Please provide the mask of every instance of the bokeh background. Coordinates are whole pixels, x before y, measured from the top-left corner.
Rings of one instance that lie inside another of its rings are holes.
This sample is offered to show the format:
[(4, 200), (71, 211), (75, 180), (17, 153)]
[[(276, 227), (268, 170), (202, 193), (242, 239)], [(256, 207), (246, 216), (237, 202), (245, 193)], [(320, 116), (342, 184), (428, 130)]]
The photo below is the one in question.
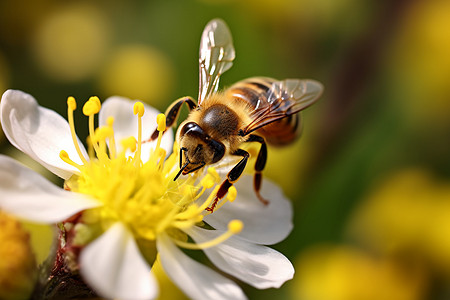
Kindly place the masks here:
[[(302, 139), (287, 148), (270, 148), (266, 175), (281, 185), (295, 208), (295, 227), (288, 239), (275, 246), (295, 263), (296, 277), (281, 288), (261, 291), (242, 285), (250, 299), (360, 300), (369, 299), (380, 300), (450, 299), (450, 0), (383, 0), (379, 1), (341, 0), (197, 0), (113, 1), (0, 0), (0, 92), (13, 87), (30, 93), (43, 105), (66, 115), (66, 98), (71, 95), (81, 102), (96, 94), (102, 101), (113, 94), (142, 100), (163, 111), (177, 97), (198, 94), (198, 50), (201, 31), (210, 19), (220, 17), (227, 22), (232, 32), (237, 56), (233, 67), (221, 79), (222, 88), (249, 76), (268, 76), (278, 78), (313, 78), (324, 83), (325, 92), (320, 101), (303, 113), (304, 129)], [(25, 224), (31, 235), (38, 262), (42, 261), (48, 250), (51, 233), (47, 227)], [(11, 147), (2, 135), (0, 151), (39, 168)], [(77, 127), (81, 137), (87, 123), (80, 113), (77, 117)]]

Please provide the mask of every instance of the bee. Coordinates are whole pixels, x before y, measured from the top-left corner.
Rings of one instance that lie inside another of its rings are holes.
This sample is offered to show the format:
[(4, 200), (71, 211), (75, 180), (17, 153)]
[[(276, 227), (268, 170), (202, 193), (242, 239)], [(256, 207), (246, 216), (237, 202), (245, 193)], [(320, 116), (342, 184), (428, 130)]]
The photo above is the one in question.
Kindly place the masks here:
[[(267, 144), (276, 145), (286, 145), (294, 141), (301, 133), (301, 118), (299, 112), (314, 103), (322, 93), (323, 87), (321, 83), (310, 79), (286, 79), (281, 81), (264, 77), (256, 77), (243, 80), (222, 91), (218, 91), (220, 76), (232, 66), (235, 55), (231, 34), (226, 24), (220, 19), (214, 19), (206, 25), (201, 37), (199, 56), (199, 87), (198, 104), (192, 97), (182, 97), (171, 104), (166, 111), (166, 130), (175, 124), (182, 106), (186, 104), (190, 112), (187, 118), (178, 127), (176, 138), (180, 148), (180, 169), (174, 180), (181, 176), (200, 170), (205, 166), (218, 163), (227, 155), (240, 157), (240, 159), (229, 172), (218, 190), (214, 200), (207, 210), (213, 212), (217, 204), (227, 193), (230, 187), (239, 179), (247, 164), (250, 154), (241, 148), (242, 143), (257, 142), (260, 146), (254, 169), (254, 189), (257, 196), (264, 205), (269, 202), (260, 195), (262, 175), (267, 159)], [(149, 140), (157, 138), (159, 132), (155, 131)]]

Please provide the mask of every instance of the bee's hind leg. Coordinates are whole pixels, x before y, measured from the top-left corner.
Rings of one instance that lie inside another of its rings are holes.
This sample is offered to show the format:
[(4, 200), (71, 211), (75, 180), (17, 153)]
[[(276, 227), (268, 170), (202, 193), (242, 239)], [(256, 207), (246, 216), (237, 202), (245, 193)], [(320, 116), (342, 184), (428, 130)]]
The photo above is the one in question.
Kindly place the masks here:
[[(197, 105), (194, 100), (190, 97), (182, 97), (172, 103), (167, 109), (165, 113), (166, 119), (166, 128), (164, 132), (165, 132), (174, 125), (176, 121), (178, 118), (180, 110), (182, 106), (185, 102), (188, 106), (189, 111), (191, 111), (197, 107)], [(145, 142), (150, 142), (157, 139), (159, 134), (158, 130), (156, 128), (155, 130), (152, 134), (148, 140), (144, 141)]]
[(238, 156), (242, 156), (243, 158), (231, 169), (227, 175), (227, 179), (222, 183), (211, 205), (205, 210), (213, 212), (216, 207), (218, 203), (227, 193), (229, 189), (239, 178), (243, 172), (246, 166), (249, 157), (249, 153), (247, 151), (240, 149), (231, 154)]
[(262, 182), (262, 172), (266, 164), (267, 158), (267, 148), (266, 143), (263, 137), (256, 135), (250, 135), (248, 140), (246, 141), (249, 142), (259, 142), (261, 145), (257, 158), (255, 165), (254, 184), (254, 189), (256, 194), (258, 198), (264, 205), (268, 205), (269, 201), (262, 197), (260, 193), (261, 186)]

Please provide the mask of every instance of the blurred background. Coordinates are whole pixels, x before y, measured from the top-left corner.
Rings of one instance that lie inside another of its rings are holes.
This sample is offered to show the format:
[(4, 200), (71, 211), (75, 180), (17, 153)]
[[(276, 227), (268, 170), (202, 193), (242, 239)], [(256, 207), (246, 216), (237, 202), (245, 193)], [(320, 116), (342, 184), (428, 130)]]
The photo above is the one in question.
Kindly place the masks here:
[[(313, 78), (324, 83), (325, 92), (320, 101), (303, 113), (304, 129), (302, 139), (286, 148), (270, 148), (266, 176), (278, 183), (292, 201), (295, 211), (294, 230), (286, 240), (274, 247), (284, 253), (296, 266), (296, 276), (280, 289), (260, 290), (242, 285), (250, 299), (359, 300), (387, 300), (450, 299), (450, 0), (384, 0), (380, 1), (338, 0), (199, 0), (111, 1), (1, 0), (0, 5), (0, 91), (19, 89), (32, 94), (41, 104), (66, 116), (66, 98), (71, 95), (82, 103), (94, 94), (103, 100), (112, 95), (119, 95), (144, 101), (163, 111), (174, 100), (184, 95), (198, 96), (198, 49), (201, 32), (209, 20), (220, 16), (227, 22), (233, 35), (236, 54), (234, 65), (221, 79), (222, 88), (249, 76), (268, 76), (278, 78)], [(48, 250), (51, 233), (47, 227), (23, 224), (30, 232), (38, 262), (44, 259)], [(2, 135), (0, 151), (32, 165), (28, 159), (13, 149)], [(80, 136), (85, 136), (87, 123), (79, 112), (77, 127)]]

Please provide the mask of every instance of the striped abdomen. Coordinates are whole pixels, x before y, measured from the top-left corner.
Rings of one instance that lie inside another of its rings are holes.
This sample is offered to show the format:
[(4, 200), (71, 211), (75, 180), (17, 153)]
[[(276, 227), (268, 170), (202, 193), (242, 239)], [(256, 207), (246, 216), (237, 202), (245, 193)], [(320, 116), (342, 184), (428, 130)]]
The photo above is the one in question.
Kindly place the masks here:
[[(268, 94), (272, 85), (276, 80), (271, 78), (261, 77), (257, 77), (251, 78), (236, 83), (226, 90), (226, 96), (231, 98), (235, 101), (244, 101), (249, 104), (252, 108), (257, 109), (259, 101), (267, 101)], [(277, 146), (282, 146), (292, 142), (301, 134), (301, 121), (300, 116), (298, 113), (290, 115), (267, 125), (257, 130), (256, 133), (264, 137), (267, 143)]]

